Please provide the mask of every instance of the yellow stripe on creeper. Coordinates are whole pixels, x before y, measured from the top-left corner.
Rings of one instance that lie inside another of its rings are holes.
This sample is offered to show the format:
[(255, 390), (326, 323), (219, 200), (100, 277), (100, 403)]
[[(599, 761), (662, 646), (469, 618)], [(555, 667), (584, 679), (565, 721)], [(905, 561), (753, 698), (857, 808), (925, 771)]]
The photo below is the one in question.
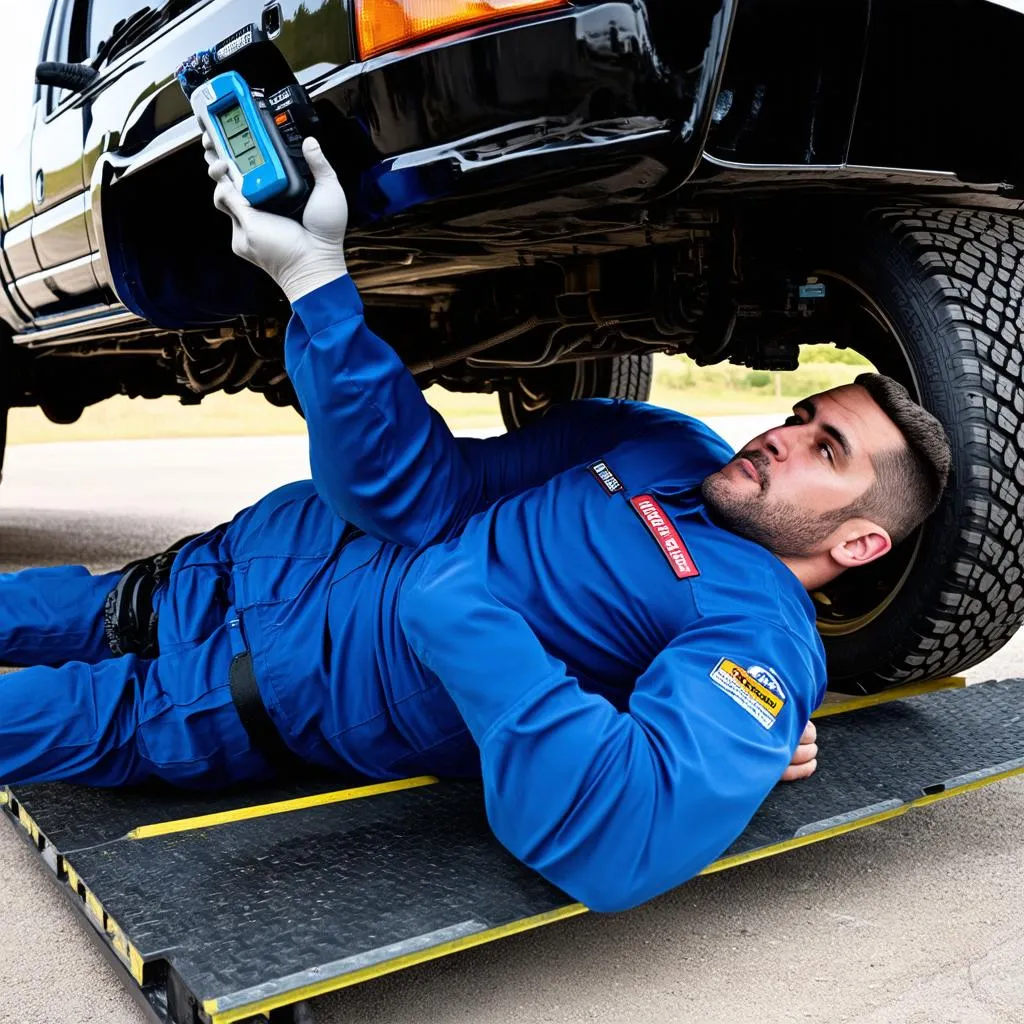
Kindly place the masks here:
[(938, 680), (913, 683), (872, 694), (862, 695), (826, 694), (825, 702), (811, 715), (812, 719), (817, 719), (890, 702), (940, 690), (966, 687), (966, 680), (962, 677), (951, 677)]
[(416, 777), (260, 805), (137, 827), (127, 834), (128, 839), (139, 840), (248, 820), (380, 795), (434, 784), (439, 781), (435, 776)]

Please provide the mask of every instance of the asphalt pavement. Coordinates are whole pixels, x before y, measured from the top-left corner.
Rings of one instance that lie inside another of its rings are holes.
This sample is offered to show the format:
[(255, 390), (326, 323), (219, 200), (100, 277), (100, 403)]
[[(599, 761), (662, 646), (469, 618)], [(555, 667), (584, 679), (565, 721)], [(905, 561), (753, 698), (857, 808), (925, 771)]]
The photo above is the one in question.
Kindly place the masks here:
[[(512, 1024), (596, 1022), (727, 1024), (799, 1021), (868, 1024), (1005, 1024), (1024, 1021), (1024, 885), (1024, 780), (1016, 779), (922, 809), (875, 827), (695, 881), (631, 913), (611, 916), (588, 915), (408, 970), (311, 1003), (311, 1017), (325, 1024)], [(274, 486), (309, 473), (302, 437), (84, 443), (14, 447), (9, 451), (0, 496), (0, 572), (31, 565), (79, 562), (103, 571), (224, 519)], [(138, 1024), (143, 1018), (36, 857), (5, 822), (0, 825), (0, 961), (3, 971), (0, 1014), (2, 1024)], [(971, 681), (1020, 673), (1024, 636), (968, 675)], [(735, 444), (763, 428), (758, 417), (735, 417), (715, 423)]]

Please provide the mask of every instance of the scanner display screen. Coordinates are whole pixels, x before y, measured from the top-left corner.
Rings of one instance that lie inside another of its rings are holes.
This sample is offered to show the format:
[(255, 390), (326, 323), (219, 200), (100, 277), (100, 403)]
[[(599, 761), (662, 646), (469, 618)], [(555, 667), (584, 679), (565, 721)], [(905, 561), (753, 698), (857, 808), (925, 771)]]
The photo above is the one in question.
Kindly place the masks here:
[(240, 106), (236, 104), (216, 114), (223, 131), (234, 161), (239, 170), (244, 174), (262, 165), (265, 161), (253, 137), (252, 132)]

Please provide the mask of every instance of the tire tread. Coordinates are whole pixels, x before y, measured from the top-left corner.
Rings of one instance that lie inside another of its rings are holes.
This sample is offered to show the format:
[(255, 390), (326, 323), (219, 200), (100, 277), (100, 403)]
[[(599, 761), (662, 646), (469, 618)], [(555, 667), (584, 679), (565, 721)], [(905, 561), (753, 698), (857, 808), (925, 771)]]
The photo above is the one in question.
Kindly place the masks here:
[(918, 353), (914, 368), (927, 406), (945, 423), (955, 458), (950, 488), (924, 534), (930, 562), (913, 581), (919, 592), (905, 602), (898, 642), (866, 678), (861, 674), (859, 689), (875, 690), (919, 679), (951, 675), (988, 657), (1011, 639), (1024, 618), (1024, 364), (1019, 338), (1024, 327), (1024, 221), (1001, 213), (948, 208), (878, 211), (872, 219), (876, 230), (873, 243), (883, 255), (876, 268), (889, 283), (888, 298), (896, 300), (896, 319), (922, 337), (934, 337), (933, 350)]

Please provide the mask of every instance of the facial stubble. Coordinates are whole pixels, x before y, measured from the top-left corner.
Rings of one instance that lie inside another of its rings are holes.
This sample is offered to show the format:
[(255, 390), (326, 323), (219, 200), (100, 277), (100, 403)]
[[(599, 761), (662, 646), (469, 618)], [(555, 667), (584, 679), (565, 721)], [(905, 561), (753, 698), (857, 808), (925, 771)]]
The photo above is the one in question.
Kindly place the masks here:
[(788, 501), (771, 499), (770, 463), (765, 453), (755, 450), (739, 452), (731, 461), (748, 460), (758, 476), (759, 490), (738, 494), (720, 470), (704, 479), (701, 489), (706, 506), (714, 521), (725, 528), (765, 547), (781, 558), (807, 556), (840, 525), (851, 517), (852, 507), (848, 506), (823, 514), (815, 515)]

